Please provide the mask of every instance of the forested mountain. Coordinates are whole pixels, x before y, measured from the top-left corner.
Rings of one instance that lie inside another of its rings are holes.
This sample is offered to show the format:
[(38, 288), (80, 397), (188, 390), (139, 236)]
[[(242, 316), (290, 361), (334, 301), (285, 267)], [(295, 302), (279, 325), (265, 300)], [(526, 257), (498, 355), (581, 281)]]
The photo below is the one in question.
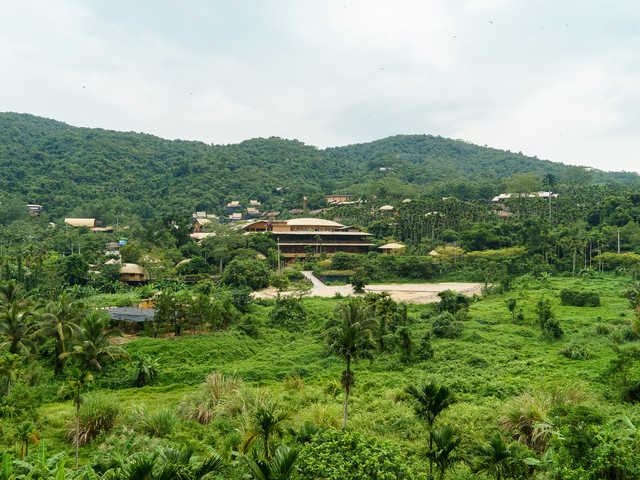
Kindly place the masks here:
[(235, 145), (212, 145), (191, 141), (169, 141), (146, 134), (73, 127), (60, 122), (25, 114), (3, 113), (0, 117), (0, 190), (3, 204), (41, 203), (48, 218), (55, 220), (65, 216), (91, 216), (109, 223), (116, 219), (153, 218), (169, 213), (189, 213), (199, 209), (222, 214), (222, 207), (227, 201), (257, 199), (263, 203), (262, 210), (300, 207), (302, 194), (308, 196), (310, 209), (322, 206), (322, 195), (330, 193), (352, 193), (358, 195), (452, 195), (463, 199), (488, 197), (506, 186), (505, 180), (514, 175), (527, 174), (540, 177), (550, 172), (561, 179), (582, 179), (582, 183), (615, 181), (626, 183), (638, 182), (638, 175), (629, 173), (608, 173), (544, 161), (519, 154), (469, 144), (462, 141), (424, 135), (400, 135), (369, 143), (321, 150), (298, 141), (274, 137), (248, 140)]

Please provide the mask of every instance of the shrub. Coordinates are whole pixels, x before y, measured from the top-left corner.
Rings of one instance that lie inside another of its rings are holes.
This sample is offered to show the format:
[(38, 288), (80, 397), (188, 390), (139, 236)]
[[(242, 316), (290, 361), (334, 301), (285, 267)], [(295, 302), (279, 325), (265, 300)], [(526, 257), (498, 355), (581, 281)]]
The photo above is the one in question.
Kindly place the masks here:
[(418, 351), (418, 358), (423, 361), (431, 359), (434, 355), (434, 351), (431, 342), (431, 331), (427, 331), (422, 338)]
[[(120, 413), (120, 410), (115, 398), (101, 393), (93, 393), (86, 397), (80, 407), (79, 424), (79, 444), (84, 445), (100, 434), (108, 432), (113, 428), (117, 421)], [(75, 419), (67, 421), (67, 428), (66, 435), (68, 439), (72, 441), (75, 439), (76, 429)]]
[(439, 312), (448, 312), (452, 314), (456, 314), (460, 310), (468, 307), (471, 302), (470, 298), (462, 294), (455, 292), (451, 290), (445, 290), (437, 294), (441, 299), (439, 306)]
[(194, 419), (200, 423), (205, 424), (209, 423), (216, 414), (224, 409), (227, 401), (237, 396), (242, 385), (242, 381), (234, 376), (226, 377), (219, 372), (215, 372), (206, 377), (205, 381), (200, 386), (199, 391), (192, 395), (185, 397), (180, 404), (179, 409), (180, 415), (188, 419)]
[(274, 307), (269, 314), (269, 321), (272, 326), (283, 327), (289, 330), (300, 330), (301, 326), (306, 322), (307, 315), (303, 307), (301, 298), (294, 296), (277, 296)]
[(338, 478), (342, 480), (359, 480), (365, 478), (392, 479), (399, 480), (414, 478), (408, 461), (396, 446), (390, 445), (368, 436), (341, 430), (328, 430), (311, 436), (309, 441), (301, 449), (296, 468), (299, 480), (314, 480), (320, 478)]
[(600, 306), (600, 297), (598, 293), (589, 291), (583, 291), (567, 289), (563, 289), (560, 294), (561, 304), (566, 306), (585, 307), (595, 307)]
[(539, 452), (544, 451), (551, 436), (548, 426), (548, 417), (552, 408), (561, 405), (581, 403), (588, 398), (581, 385), (563, 385), (557, 382), (552, 384), (543, 384), (533, 391), (524, 393), (507, 403), (504, 411), (500, 418), (501, 427), (511, 432), (514, 439)]
[(133, 409), (135, 426), (148, 436), (163, 438), (171, 433), (177, 425), (178, 417), (176, 413), (172, 408), (164, 407), (155, 411), (149, 411), (147, 407), (143, 405)]
[(542, 332), (543, 337), (549, 339), (560, 339), (564, 333), (555, 317), (555, 314), (552, 310), (550, 301), (547, 299), (541, 298), (538, 303), (535, 310), (537, 314)]
[(561, 354), (570, 359), (579, 360), (588, 360), (590, 357), (590, 351), (587, 346), (582, 346), (575, 344), (571, 344), (562, 349)]
[(236, 328), (250, 337), (254, 338), (258, 338), (260, 335), (260, 328), (262, 323), (260, 319), (253, 315), (249, 314), (242, 317), (242, 319), (236, 324)]
[(462, 323), (456, 320), (452, 314), (445, 311), (434, 318), (432, 328), (432, 332), (435, 337), (442, 338), (456, 338), (462, 333)]

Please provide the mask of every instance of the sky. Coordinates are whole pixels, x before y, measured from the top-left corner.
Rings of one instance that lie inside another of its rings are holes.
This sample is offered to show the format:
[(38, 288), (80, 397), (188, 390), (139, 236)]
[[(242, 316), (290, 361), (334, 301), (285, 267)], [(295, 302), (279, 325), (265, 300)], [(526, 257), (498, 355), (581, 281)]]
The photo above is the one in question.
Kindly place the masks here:
[(148, 133), (169, 139), (197, 140), (212, 144), (237, 143), (251, 138), (275, 136), (293, 139), (321, 148), (366, 142), (399, 134), (431, 134), (507, 150), (557, 162), (609, 170), (640, 171), (640, 4), (637, 0), (281, 0), (1, 0), (0, 5), (0, 110), (38, 115), (76, 126)]

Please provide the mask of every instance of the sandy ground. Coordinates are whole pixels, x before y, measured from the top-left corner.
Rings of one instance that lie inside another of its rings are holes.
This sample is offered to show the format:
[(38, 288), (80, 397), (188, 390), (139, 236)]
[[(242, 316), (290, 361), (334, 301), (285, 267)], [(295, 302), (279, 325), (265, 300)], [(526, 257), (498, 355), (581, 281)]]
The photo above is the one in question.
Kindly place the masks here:
[[(365, 292), (388, 292), (394, 300), (403, 302), (421, 304), (441, 301), (437, 294), (444, 290), (450, 289), (468, 296), (481, 295), (483, 284), (477, 283), (439, 283), (437, 284), (401, 284), (369, 285), (365, 287)], [(338, 286), (324, 286), (314, 286), (309, 291), (308, 296), (333, 297), (337, 293), (343, 296), (354, 295), (352, 285)], [(273, 298), (277, 295), (277, 291), (273, 286), (268, 288), (254, 293), (255, 298)], [(297, 292), (281, 292), (282, 296)]]

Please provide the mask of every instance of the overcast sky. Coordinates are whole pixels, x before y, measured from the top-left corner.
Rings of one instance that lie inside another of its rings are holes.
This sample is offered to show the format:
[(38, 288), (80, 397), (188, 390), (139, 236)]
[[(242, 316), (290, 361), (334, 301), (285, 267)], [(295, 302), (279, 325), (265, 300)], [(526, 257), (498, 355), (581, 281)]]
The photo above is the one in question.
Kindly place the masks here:
[(186, 139), (218, 144), (235, 143), (254, 137), (281, 136), (323, 148), (365, 142), (397, 134), (432, 134), (537, 156), (542, 159), (609, 170), (640, 171), (640, 4), (637, 0), (338, 0), (147, 0), (1, 0), (0, 7), (0, 110), (40, 115), (77, 126), (149, 133), (169, 139)]

